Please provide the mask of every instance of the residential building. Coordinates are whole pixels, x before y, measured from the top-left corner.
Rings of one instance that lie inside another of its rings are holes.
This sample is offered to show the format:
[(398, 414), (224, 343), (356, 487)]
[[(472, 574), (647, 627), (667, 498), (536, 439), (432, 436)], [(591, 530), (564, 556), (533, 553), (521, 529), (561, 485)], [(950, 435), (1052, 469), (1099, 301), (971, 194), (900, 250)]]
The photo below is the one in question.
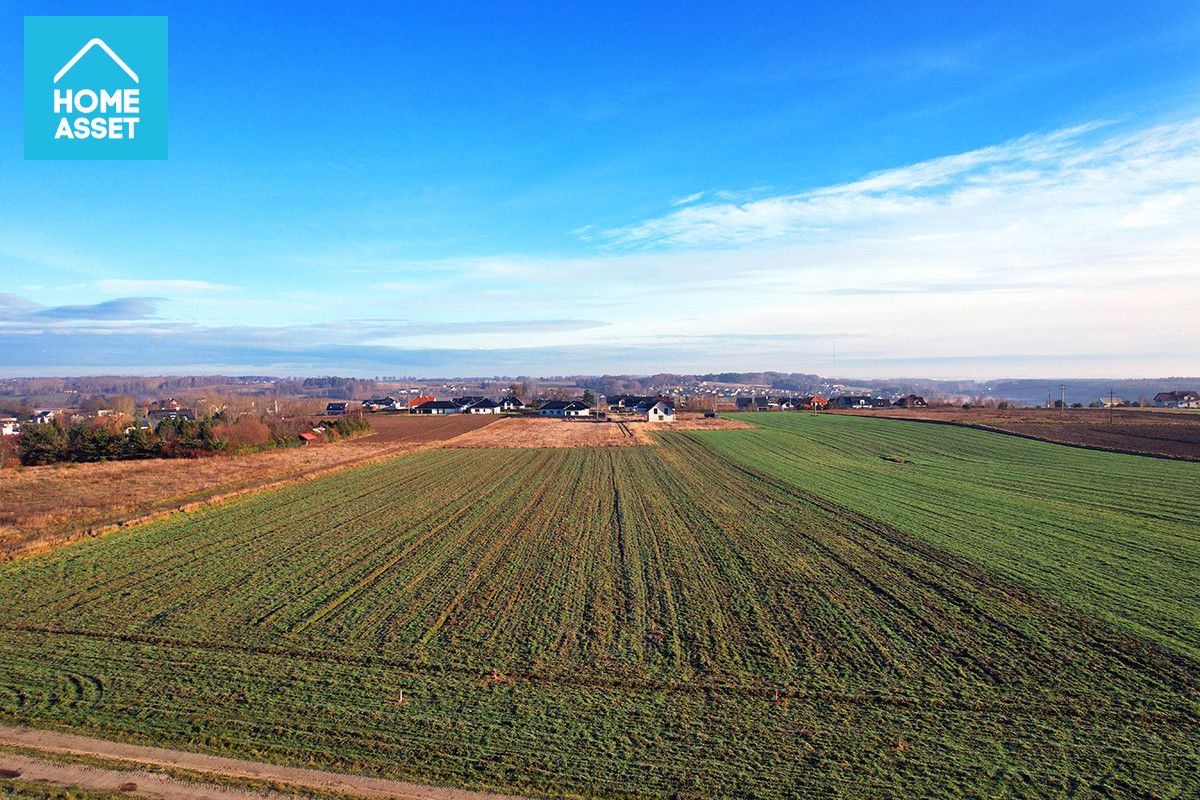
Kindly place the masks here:
[(395, 410), (398, 405), (398, 401), (394, 398), (390, 396), (379, 398), (373, 398), (363, 402), (363, 408), (368, 411), (373, 412), (391, 410)]
[(190, 420), (196, 419), (194, 413), (191, 409), (176, 407), (170, 407), (168, 408), (150, 409), (147, 413), (147, 420), (151, 428), (155, 428), (160, 423), (165, 420), (175, 420), (179, 419)]
[(502, 412), (511, 412), (520, 411), (529, 407), (514, 395), (511, 395), (504, 398), (500, 401), (500, 407)]
[(463, 413), (476, 414), (499, 414), (501, 411), (501, 403), (488, 399), (484, 398), (477, 401), (461, 407)]
[(1178, 390), (1170, 392), (1161, 392), (1155, 395), (1153, 402), (1155, 407), (1177, 409), (1200, 408), (1200, 393), (1190, 390)]
[[(647, 422), (675, 422), (675, 406), (673, 401), (659, 398), (649, 405), (644, 407)], [(643, 406), (639, 406), (639, 410), (642, 410)]]
[(445, 401), (429, 400), (410, 409), (410, 413), (439, 415), (444, 414), (454, 414), (462, 412), (462, 407), (451, 401)]
[(586, 417), (591, 416), (592, 411), (587, 405), (580, 401), (554, 400), (545, 403), (539, 407), (538, 412), (540, 416), (561, 417)]

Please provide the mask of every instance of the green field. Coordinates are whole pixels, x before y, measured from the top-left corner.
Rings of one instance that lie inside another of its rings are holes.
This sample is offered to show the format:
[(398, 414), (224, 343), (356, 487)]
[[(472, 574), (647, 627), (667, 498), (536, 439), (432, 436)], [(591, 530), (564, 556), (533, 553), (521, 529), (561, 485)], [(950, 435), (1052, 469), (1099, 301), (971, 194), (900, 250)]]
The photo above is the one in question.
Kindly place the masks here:
[[(1197, 579), (1196, 497), (1180, 497), (1181, 486), (1129, 477), (1145, 467), (1195, 482), (1200, 466), (1091, 453), (968, 430), (780, 414), (761, 430), (664, 434), (661, 446), (582, 450), (441, 450), (424, 452), (95, 539), (0, 568), (0, 719), (296, 764), (537, 795), (618, 797), (1187, 796), (1200, 792), (1200, 666), (1191, 656), (1195, 629), (1165, 635), (1171, 620), (1195, 626), (1195, 605), (1173, 578)], [(1106, 487), (1072, 486), (1098, 455), (1126, 478)], [(955, 508), (992, 527), (958, 532), (955, 514), (930, 515), (929, 506)], [(1064, 531), (1096, 529), (1096, 519), (1110, 522), (1089, 538), (1081, 565)], [(1015, 487), (1003, 489), (1003, 471), (1014, 457), (1060, 480), (1019, 470)], [(1113, 613), (1122, 597), (1159, 614)], [(1072, 522), (1045, 530), (1020, 527), (1029, 519)], [(1087, 586), (1112, 586), (1095, 600)]]
[(1084, 611), (1200, 660), (1200, 464), (1112, 454), (927, 423), (825, 414), (768, 414), (743, 415), (763, 428), (734, 435), (702, 433), (708, 443), (731, 458), (850, 507)]

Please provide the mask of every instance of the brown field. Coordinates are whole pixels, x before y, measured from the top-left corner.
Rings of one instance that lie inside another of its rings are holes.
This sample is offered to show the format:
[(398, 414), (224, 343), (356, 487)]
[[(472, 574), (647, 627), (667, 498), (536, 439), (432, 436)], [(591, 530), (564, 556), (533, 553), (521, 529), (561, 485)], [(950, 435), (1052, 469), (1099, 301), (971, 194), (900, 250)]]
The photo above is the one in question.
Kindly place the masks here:
[(643, 429), (645, 423), (623, 426), (614, 422), (589, 420), (571, 421), (528, 416), (502, 418), (492, 425), (457, 438), (443, 446), (458, 448), (553, 448), (633, 446), (653, 444)]
[(702, 413), (696, 412), (678, 412), (675, 423), (643, 423), (644, 427), (651, 430), (715, 430), (738, 429), (753, 429), (759, 427), (741, 419), (725, 417), (709, 418), (704, 418)]
[(374, 433), (344, 442), (271, 450), (237, 457), (217, 456), (208, 458), (103, 462), (8, 469), (0, 471), (0, 559), (31, 553), (118, 525), (152, 516), (187, 509), (237, 495), (298, 480), (309, 479), (342, 468), (434, 446), (497, 421), (495, 417), (459, 415), (436, 417), (401, 415), (373, 415), (370, 419)]
[(839, 411), (834, 413), (880, 416), (963, 425), (1004, 432), (1057, 443), (1127, 453), (1159, 456), (1200, 461), (1200, 413), (1151, 409), (1118, 409), (1111, 413), (1103, 409), (995, 409), (985, 408), (965, 409), (964, 408), (895, 409), (875, 411)]
[(447, 442), (444, 446), (456, 448), (543, 448), (610, 447), (653, 445), (654, 441), (649, 432), (656, 430), (682, 430), (749, 428), (756, 427), (740, 420), (722, 419), (704, 419), (701, 414), (680, 413), (675, 423), (649, 423), (642, 421), (619, 421), (611, 417), (606, 420), (568, 420), (527, 416), (501, 419), (495, 424)]

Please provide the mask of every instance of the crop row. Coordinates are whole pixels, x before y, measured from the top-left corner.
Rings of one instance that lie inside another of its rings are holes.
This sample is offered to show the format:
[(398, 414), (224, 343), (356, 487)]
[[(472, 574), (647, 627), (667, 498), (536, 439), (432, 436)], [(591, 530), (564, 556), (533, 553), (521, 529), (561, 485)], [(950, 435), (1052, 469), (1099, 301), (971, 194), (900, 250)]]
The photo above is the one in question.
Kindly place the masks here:
[(1200, 659), (1200, 628), (1195, 623), (1200, 589), (1200, 464), (1090, 451), (962, 428), (895, 420), (811, 414), (754, 415), (761, 430), (684, 434), (701, 439), (725, 456), (796, 486), (804, 487), (973, 561), (1049, 596), (1196, 659)]

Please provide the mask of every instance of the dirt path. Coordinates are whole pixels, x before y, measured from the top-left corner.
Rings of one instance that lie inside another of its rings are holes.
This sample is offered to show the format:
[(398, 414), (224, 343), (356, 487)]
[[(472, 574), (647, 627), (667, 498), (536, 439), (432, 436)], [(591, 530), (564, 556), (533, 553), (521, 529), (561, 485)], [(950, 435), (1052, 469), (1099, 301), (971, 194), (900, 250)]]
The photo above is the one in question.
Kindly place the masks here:
[(283, 800), (294, 796), (275, 792), (255, 791), (182, 780), (158, 773), (141, 770), (128, 770), (106, 769), (73, 763), (40, 759), (18, 754), (0, 753), (0, 769), (23, 782), (69, 789), (82, 789), (94, 792), (116, 793), (122, 796), (154, 798), (158, 800), (208, 800), (212, 798), (224, 798), (228, 800)]
[[(53, 753), (80, 755), (153, 766), (183, 769), (228, 777), (253, 779), (341, 793), (360, 798), (389, 798), (393, 800), (523, 800), (513, 796), (431, 786), (302, 768), (297, 768), (176, 750), (116, 742), (60, 732), (0, 725), (0, 743)], [(263, 792), (201, 784), (143, 771), (113, 770), (34, 758), (16, 754), (0, 753), (0, 767), (22, 772), (20, 779), (27, 781), (46, 780), (56, 785), (111, 791), (123, 791), (134, 796), (162, 798), (166, 800), (201, 800), (212, 797), (228, 797), (237, 800), (284, 798), (286, 794)], [(136, 790), (120, 789), (121, 784), (136, 784)]]

